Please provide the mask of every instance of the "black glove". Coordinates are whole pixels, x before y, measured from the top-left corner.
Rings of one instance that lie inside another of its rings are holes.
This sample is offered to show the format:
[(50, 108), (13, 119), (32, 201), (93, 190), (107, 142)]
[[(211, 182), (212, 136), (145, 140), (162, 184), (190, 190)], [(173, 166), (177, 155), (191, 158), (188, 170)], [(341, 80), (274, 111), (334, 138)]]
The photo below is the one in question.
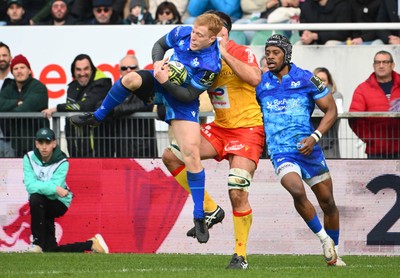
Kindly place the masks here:
[(100, 125), (102, 121), (98, 121), (95, 117), (93, 113), (85, 113), (80, 115), (75, 115), (71, 117), (70, 118), (69, 120), (72, 125), (79, 127), (88, 126), (92, 127), (96, 127)]

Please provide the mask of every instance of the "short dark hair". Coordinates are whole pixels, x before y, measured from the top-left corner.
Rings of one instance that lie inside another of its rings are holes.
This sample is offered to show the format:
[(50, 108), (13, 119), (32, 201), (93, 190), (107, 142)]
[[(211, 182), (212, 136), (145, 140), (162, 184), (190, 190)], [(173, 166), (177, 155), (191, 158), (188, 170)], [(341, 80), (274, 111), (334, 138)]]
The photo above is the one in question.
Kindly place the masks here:
[(394, 62), (393, 57), (391, 53), (385, 50), (381, 50), (377, 52), (374, 56), (374, 61), (375, 59), (375, 58), (378, 54), (389, 55), (390, 57), (390, 62)]
[(8, 45), (2, 42), (0, 42), (0, 48), (3, 47), (4, 47), (9, 51), (7, 52), (11, 53), (10, 49)]

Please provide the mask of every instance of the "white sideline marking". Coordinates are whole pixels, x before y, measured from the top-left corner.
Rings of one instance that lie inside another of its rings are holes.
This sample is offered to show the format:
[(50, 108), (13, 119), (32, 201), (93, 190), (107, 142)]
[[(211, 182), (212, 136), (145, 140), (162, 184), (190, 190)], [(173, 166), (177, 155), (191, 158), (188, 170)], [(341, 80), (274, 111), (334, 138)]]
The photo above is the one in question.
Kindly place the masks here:
[[(116, 270), (94, 271), (90, 270), (86, 271), (82, 270), (66, 271), (55, 271), (57, 270), (49, 271), (8, 271), (1, 273), (7, 276), (35, 275), (61, 274), (67, 274), (71, 275), (76, 274), (93, 274), (116, 273), (142, 273), (156, 271), (179, 272), (185, 272), (197, 270), (199, 269), (195, 268), (144, 268), (140, 269), (122, 268), (123, 269)], [(260, 270), (264, 270), (275, 271), (291, 269), (315, 269), (323, 267), (336, 268), (334, 267), (325, 266), (324, 264), (320, 264), (322, 265), (310, 267), (312, 266), (285, 267), (260, 267), (250, 265), (251, 269)], [(398, 265), (349, 265), (345, 267), (337, 267), (337, 268), (342, 269), (347, 269), (351, 268), (355, 269), (360, 268), (379, 268), (398, 267)], [(222, 270), (225, 266), (220, 266)]]

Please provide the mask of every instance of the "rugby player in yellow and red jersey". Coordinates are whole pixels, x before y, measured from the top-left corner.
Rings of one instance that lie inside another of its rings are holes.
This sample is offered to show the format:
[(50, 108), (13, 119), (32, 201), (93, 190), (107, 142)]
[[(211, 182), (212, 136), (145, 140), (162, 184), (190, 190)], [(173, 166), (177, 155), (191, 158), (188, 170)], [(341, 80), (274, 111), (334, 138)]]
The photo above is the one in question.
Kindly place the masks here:
[[(263, 151), (265, 137), (264, 133), (261, 109), (256, 99), (255, 87), (261, 80), (261, 72), (254, 54), (249, 48), (238, 44), (228, 38), (232, 24), (229, 16), (221, 12), (209, 11), (220, 17), (224, 23), (224, 27), (218, 35), (220, 39), (220, 49), (222, 60), (222, 69), (208, 91), (215, 111), (215, 122), (201, 125), (201, 131), (202, 137), (200, 150), (201, 158), (206, 159), (214, 158), (218, 161), (225, 159), (229, 161), (230, 168), (228, 178), (228, 187), (233, 213), (234, 232), (236, 245), (233, 256), (227, 268), (232, 269), (248, 269), (247, 254), (247, 242), (252, 220), (252, 210), (248, 198), (251, 181)], [(182, 161), (179, 149), (173, 142), (170, 147), (165, 150), (163, 156), (163, 162), (181, 186), (190, 192), (186, 176), (186, 170)], [(206, 222), (209, 228), (223, 220), (225, 213), (206, 192), (204, 203)], [(186, 235), (195, 237), (195, 229), (191, 228)]]

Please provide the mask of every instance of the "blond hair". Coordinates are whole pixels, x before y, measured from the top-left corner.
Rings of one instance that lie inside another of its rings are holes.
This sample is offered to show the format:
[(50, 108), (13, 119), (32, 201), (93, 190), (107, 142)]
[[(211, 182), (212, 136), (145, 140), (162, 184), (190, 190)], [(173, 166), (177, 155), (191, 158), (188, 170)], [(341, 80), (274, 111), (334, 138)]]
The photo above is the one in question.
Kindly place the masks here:
[(193, 25), (206, 26), (213, 36), (217, 36), (218, 34), (221, 30), (223, 26), (223, 22), (222, 21), (218, 16), (214, 14), (206, 13), (207, 14), (203, 14), (197, 17)]

